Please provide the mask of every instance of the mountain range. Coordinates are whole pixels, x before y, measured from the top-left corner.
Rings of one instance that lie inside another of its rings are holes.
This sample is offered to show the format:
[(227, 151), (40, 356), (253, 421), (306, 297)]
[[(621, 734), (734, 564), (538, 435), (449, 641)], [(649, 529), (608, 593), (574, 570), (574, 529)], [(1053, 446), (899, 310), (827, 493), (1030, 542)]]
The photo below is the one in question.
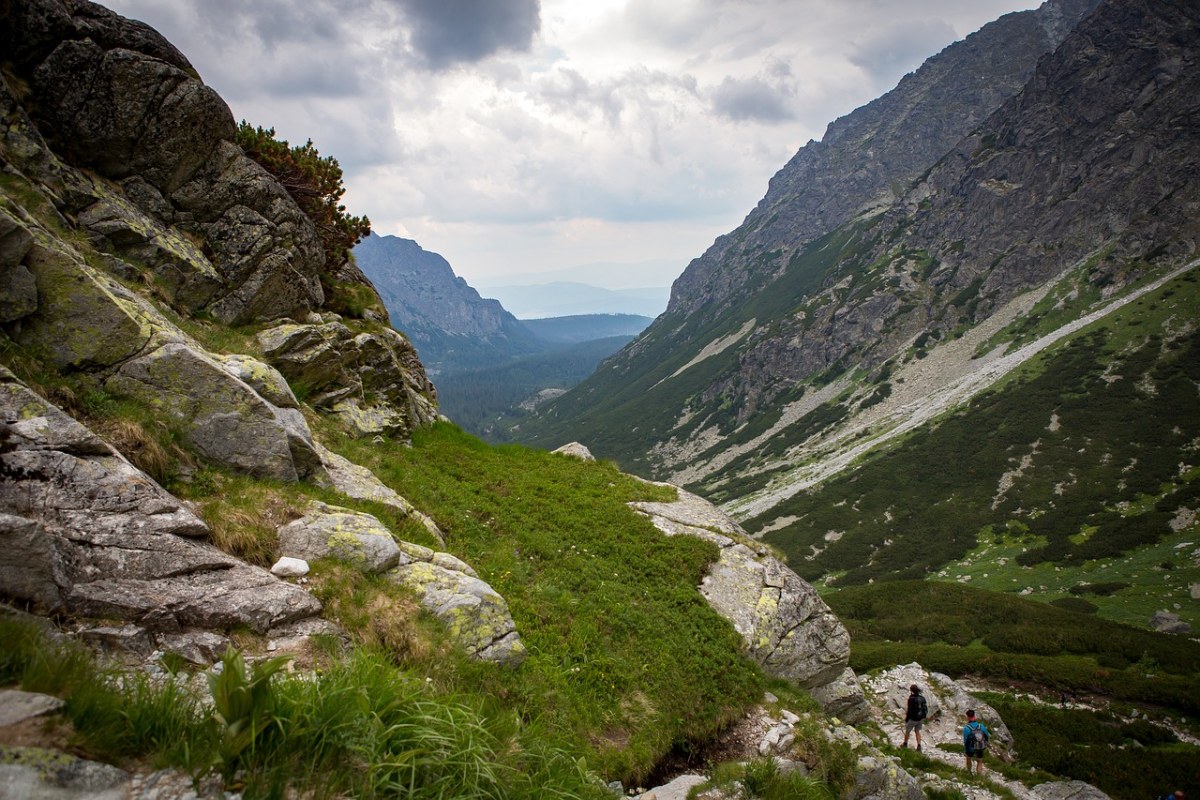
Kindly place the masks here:
[[(1140, 574), (1116, 597), (1095, 598), (1107, 614), (1136, 613), (1142, 625), (1165, 596), (1143, 596), (1135, 584), (1156, 580), (1169, 597), (1187, 599), (1198, 565), (1173, 548), (1193, 532), (1194, 448), (1200, 402), (1188, 387), (1194, 368), (1198, 144), (1197, 8), (1188, 2), (1048, 2), (1037, 10), (1007, 15), (930, 59), (889, 93), (830, 125), (823, 141), (808, 143), (772, 180), (767, 194), (738, 229), (720, 238), (675, 281), (668, 310), (639, 338), (600, 366), (596, 374), (521, 423), (521, 440), (550, 447), (575, 438), (642, 475), (678, 481), (722, 504), (790, 557), (800, 572), (831, 584), (923, 575), (971, 581), (970, 563), (989, 547), (1014, 566), (1076, 566), (1070, 580), (1042, 581), (1000, 569), (1006, 590), (1042, 587), (1048, 600), (1088, 582), (1087, 570), (1151, 547), (1170, 574)], [(1180, 612), (1198, 621), (1191, 601)]]

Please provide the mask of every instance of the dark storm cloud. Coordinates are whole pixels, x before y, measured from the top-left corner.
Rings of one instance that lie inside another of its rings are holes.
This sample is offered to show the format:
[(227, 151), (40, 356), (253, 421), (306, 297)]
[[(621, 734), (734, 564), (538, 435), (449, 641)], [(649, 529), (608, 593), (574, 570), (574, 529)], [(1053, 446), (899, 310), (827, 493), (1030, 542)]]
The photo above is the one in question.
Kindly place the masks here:
[(794, 114), (788, 106), (786, 93), (759, 78), (737, 79), (727, 76), (711, 95), (713, 110), (718, 114), (737, 121), (753, 121), (769, 123), (783, 122), (794, 118)]
[(477, 62), (502, 50), (524, 51), (530, 48), (534, 35), (540, 30), (540, 0), (395, 0), (407, 18), (410, 28), (410, 42), (418, 56), (433, 70), (440, 70), (460, 64)]

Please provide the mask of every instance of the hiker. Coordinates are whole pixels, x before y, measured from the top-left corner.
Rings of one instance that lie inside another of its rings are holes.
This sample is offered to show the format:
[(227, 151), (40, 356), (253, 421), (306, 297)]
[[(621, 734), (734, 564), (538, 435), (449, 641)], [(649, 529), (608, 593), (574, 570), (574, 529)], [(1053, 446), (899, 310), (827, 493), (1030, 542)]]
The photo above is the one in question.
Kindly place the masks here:
[(983, 758), (990, 736), (988, 729), (983, 723), (976, 720), (976, 715), (974, 709), (968, 709), (966, 713), (967, 722), (963, 729), (963, 739), (966, 767), (970, 774), (972, 758), (976, 761), (978, 775), (983, 773)]
[(1164, 795), (1158, 800), (1186, 800), (1184, 790), (1176, 790), (1171, 794)]
[(922, 751), (921, 729), (928, 712), (927, 702), (918, 685), (914, 684), (910, 686), (910, 694), (907, 700), (906, 714), (904, 722), (904, 738), (902, 746), (907, 749), (910, 733), (915, 732), (916, 748), (918, 752)]

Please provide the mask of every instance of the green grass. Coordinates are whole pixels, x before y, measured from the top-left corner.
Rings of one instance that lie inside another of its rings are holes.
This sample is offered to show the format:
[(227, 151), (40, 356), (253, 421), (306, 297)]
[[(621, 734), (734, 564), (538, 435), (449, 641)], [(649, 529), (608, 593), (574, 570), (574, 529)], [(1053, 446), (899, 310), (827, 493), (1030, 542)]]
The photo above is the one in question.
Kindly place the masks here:
[(354, 651), (310, 676), (276, 674), (283, 664), (277, 661), (247, 666), (238, 652), (226, 653), (223, 671), (211, 680), (212, 709), (176, 679), (153, 680), (140, 673), (120, 673), (103, 668), (78, 646), (50, 644), (33, 626), (0, 620), (0, 633), (9, 644), (0, 665), (0, 683), (65, 696), (64, 713), (75, 729), (75, 748), (83, 755), (129, 765), (138, 762), (182, 768), (196, 777), (219, 773), (225, 786), (238, 789), (248, 798), (283, 797), (290, 786), (314, 797), (347, 796), (370, 798), (604, 798), (606, 792), (576, 752), (559, 748), (538, 723), (524, 723), (483, 695), (451, 692), (396, 668), (385, 655), (367, 650)]
[(672, 748), (706, 740), (761, 696), (763, 681), (757, 669), (741, 656), (741, 640), (731, 626), (707, 606), (696, 587), (716, 553), (714, 545), (688, 537), (666, 537), (624, 504), (629, 500), (672, 499), (674, 490), (645, 484), (617, 471), (610, 463), (591, 463), (517, 446), (491, 447), (445, 423), (415, 434), (412, 447), (384, 453), (364, 442), (348, 442), (342, 448), (347, 456), (372, 468), (387, 483), (432, 516), (446, 534), (448, 549), (466, 560), (505, 598), (530, 655), (517, 672), (489, 671), (482, 678), (526, 719), (537, 719), (575, 740), (589, 743), (589, 759), (604, 776), (636, 784)]
[(1110, 712), (1056, 708), (1013, 699), (1007, 695), (987, 694), (982, 697), (1001, 714), (1018, 744), (1018, 763), (1065, 778), (1085, 781), (1114, 797), (1155, 797), (1175, 787), (1188, 786), (1200, 772), (1200, 748), (1180, 745), (1171, 733), (1144, 720), (1121, 719)]

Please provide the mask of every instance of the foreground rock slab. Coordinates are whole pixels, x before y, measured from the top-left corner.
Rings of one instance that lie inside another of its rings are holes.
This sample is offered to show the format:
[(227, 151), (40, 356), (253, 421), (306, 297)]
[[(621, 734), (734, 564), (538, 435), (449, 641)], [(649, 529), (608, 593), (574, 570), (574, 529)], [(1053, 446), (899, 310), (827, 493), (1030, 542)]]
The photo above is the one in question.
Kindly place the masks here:
[(41, 614), (64, 613), (129, 621), (156, 633), (173, 633), (189, 628), (229, 630), (240, 626), (261, 632), (281, 623), (320, 613), (320, 603), (303, 589), (286, 583), (201, 541), (209, 531), (199, 518), (95, 434), (4, 372), (0, 372), (0, 440), (6, 444), (0, 455), (0, 593), (28, 604)]

